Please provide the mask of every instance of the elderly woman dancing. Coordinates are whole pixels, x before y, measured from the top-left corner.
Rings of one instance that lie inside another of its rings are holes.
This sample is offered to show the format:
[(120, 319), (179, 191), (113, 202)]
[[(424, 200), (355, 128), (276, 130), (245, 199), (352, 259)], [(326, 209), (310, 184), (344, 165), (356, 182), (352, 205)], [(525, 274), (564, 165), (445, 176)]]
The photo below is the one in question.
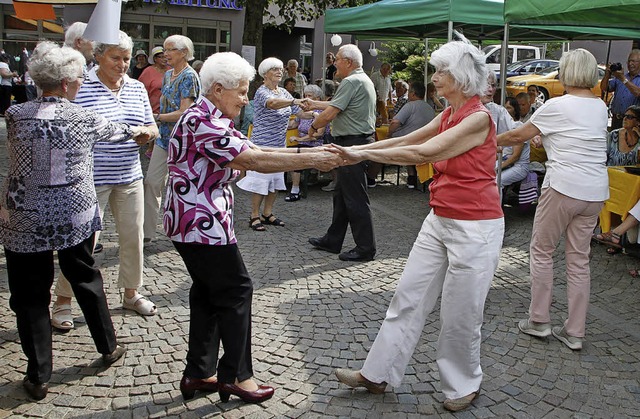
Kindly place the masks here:
[(92, 254), (95, 233), (102, 228), (92, 173), (92, 150), (97, 141), (123, 142), (133, 135), (148, 134), (147, 128), (111, 123), (102, 116), (71, 103), (83, 82), (85, 61), (82, 54), (68, 47), (61, 48), (50, 42), (41, 42), (35, 49), (29, 62), (30, 73), (43, 95), (35, 100), (11, 107), (7, 112), (9, 170), (0, 195), (0, 242), (4, 245), (10, 292), (10, 307), (16, 314), (18, 331), (24, 353), (27, 357), (27, 373), (23, 385), (30, 396), (38, 401), (46, 397), (52, 372), (52, 338), (49, 306), (54, 275), (54, 250), (58, 253), (59, 267), (68, 279), (77, 298), (98, 351), (107, 365), (117, 361), (126, 351), (118, 345), (108, 308), (100, 272), (94, 265)]
[(449, 42), (433, 53), (431, 63), (437, 69), (432, 78), (438, 93), (446, 98), (450, 106), (424, 127), (407, 135), (371, 144), (344, 148), (333, 145), (348, 165), (364, 160), (404, 165), (434, 162), (436, 173), (430, 187), (430, 205), (432, 209), (424, 222), (412, 249), (381, 328), (360, 371), (337, 369), (336, 374), (340, 381), (352, 387), (364, 387), (372, 393), (383, 393), (388, 384), (398, 387), (421, 334), (427, 317), (441, 296), (441, 327), (436, 358), (442, 383), (446, 409), (456, 411), (467, 408), (478, 395), (483, 374), (480, 364), (480, 347), (484, 305), (498, 261), (504, 229), (504, 223), (494, 171), (496, 144), (495, 126), (480, 99), (487, 89), (487, 70), (481, 53), (474, 46), (460, 42)]
[[(301, 99), (294, 99), (288, 91), (278, 85), (283, 75), (283, 62), (276, 58), (271, 57), (262, 61), (258, 68), (259, 75), (264, 78), (264, 82), (255, 93), (253, 104), (254, 111), (253, 128), (251, 139), (255, 145), (267, 147), (285, 147), (286, 131), (291, 114), (303, 113), (299, 106), (302, 102)], [(265, 225), (284, 226), (284, 222), (273, 214), (273, 206), (279, 190), (286, 190), (284, 179), (284, 173), (280, 172), (266, 174), (251, 170), (237, 183), (238, 187), (252, 193), (252, 206), (249, 227), (255, 231), (266, 231)], [(263, 210), (261, 216), (260, 209), (263, 204)]]
[[(102, 216), (108, 203), (114, 218), (120, 246), (119, 288), (124, 288), (123, 307), (143, 315), (153, 315), (157, 312), (156, 305), (136, 291), (143, 285), (143, 195), (142, 172), (139, 154), (139, 145), (132, 141), (117, 143), (101, 141), (94, 147), (93, 160), (93, 177)], [(94, 110), (111, 121), (127, 123), (131, 125), (148, 127), (155, 138), (158, 130), (153, 120), (151, 107), (144, 85), (126, 75), (131, 58), (133, 43), (129, 36), (120, 30), (119, 45), (95, 43), (94, 53), (98, 66), (91, 69), (75, 100), (82, 107)], [(70, 329), (74, 327), (70, 304), (73, 294), (68, 282), (61, 275), (55, 290), (57, 300), (54, 305), (52, 317), (53, 325), (60, 329)]]
[[(598, 81), (597, 60), (585, 49), (577, 49), (564, 54), (560, 60), (559, 80), (567, 91), (566, 95), (546, 101), (523, 126), (500, 135), (497, 142), (501, 145), (513, 145), (521, 143), (537, 135), (542, 135), (542, 141), (548, 157), (546, 174), (542, 186), (542, 193), (535, 213), (530, 249), (531, 295), (529, 318), (519, 321), (518, 326), (523, 333), (538, 337), (553, 335), (572, 350), (581, 350), (585, 332), (586, 318), (590, 292), (590, 280), (589, 259), (591, 236), (604, 201), (609, 197), (607, 166), (607, 106), (590, 90)], [(553, 254), (563, 232), (566, 237), (565, 246), (568, 308), (568, 317), (563, 326), (551, 327), (550, 309), (553, 291)]]
[[(265, 173), (314, 167), (325, 171), (338, 165), (340, 158), (332, 153), (315, 148), (282, 149), (262, 150), (250, 143), (233, 125), (232, 121), (248, 102), (247, 96), (249, 85), (255, 74), (253, 67), (235, 53), (227, 52), (212, 55), (205, 62), (200, 72), (203, 94), (184, 114), (177, 123), (168, 148), (169, 183), (165, 205), (164, 228), (182, 258), (193, 281), (190, 293), (190, 329), (186, 368), (180, 386), (183, 397), (190, 400), (197, 391), (219, 392), (222, 401), (226, 402), (232, 393), (246, 402), (257, 403), (270, 399), (274, 392), (273, 387), (256, 384), (253, 378), (251, 354), (251, 307), (253, 287), (236, 243), (233, 214), (233, 193), (230, 183), (239, 174), (239, 170), (253, 170)], [(224, 354), (218, 362), (220, 342), (224, 347)]]

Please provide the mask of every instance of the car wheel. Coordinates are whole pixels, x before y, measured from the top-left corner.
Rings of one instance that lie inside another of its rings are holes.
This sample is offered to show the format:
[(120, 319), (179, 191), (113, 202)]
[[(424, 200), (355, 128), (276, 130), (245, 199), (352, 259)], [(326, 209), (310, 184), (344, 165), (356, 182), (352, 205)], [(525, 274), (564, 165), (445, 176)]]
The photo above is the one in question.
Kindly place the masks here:
[(541, 102), (547, 102), (545, 101), (549, 99), (549, 93), (545, 88), (539, 87), (538, 88), (539, 93), (538, 98), (543, 101)]

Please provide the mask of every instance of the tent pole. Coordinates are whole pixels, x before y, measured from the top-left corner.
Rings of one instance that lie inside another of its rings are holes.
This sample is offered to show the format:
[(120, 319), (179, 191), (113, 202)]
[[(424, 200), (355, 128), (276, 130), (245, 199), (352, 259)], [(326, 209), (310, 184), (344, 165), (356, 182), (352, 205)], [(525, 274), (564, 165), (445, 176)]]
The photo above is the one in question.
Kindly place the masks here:
[[(606, 67), (610, 64), (609, 59), (610, 61), (611, 44), (611, 40), (608, 40), (607, 51), (605, 63)], [(603, 91), (601, 93), (601, 99), (603, 99), (607, 104), (607, 99), (609, 92), (609, 83), (607, 83), (607, 88)]]
[[(500, 68), (500, 87), (501, 91), (500, 98), (500, 106), (504, 105), (506, 98), (506, 63), (508, 55), (508, 48), (509, 28), (508, 23), (505, 23), (502, 45)], [(503, 153), (501, 147), (497, 153), (497, 162), (498, 160), (497, 169), (496, 180), (499, 193), (500, 202), (502, 202), (503, 195), (503, 191), (501, 187), (501, 175), (502, 170), (501, 166)]]
[(323, 54), (322, 75), (322, 85), (321, 87), (323, 96), (326, 95), (326, 61), (327, 49), (326, 47), (327, 35), (328, 34), (324, 33), (323, 38)]
[(453, 21), (448, 21), (448, 38), (447, 38), (449, 42), (452, 40), (453, 36)]
[[(424, 78), (424, 82), (425, 90), (428, 84), (428, 53), (429, 45), (428, 38), (425, 38), (425, 65)], [(424, 98), (425, 102), (428, 99), (426, 95), (426, 93)]]

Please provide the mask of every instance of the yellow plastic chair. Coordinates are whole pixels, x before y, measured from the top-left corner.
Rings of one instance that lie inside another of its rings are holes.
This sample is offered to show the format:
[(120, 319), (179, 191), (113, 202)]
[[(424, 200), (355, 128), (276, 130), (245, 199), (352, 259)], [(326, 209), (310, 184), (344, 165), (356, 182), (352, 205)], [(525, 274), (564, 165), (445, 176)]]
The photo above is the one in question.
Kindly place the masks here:
[(612, 214), (616, 214), (620, 216), (621, 220), (625, 219), (630, 209), (637, 203), (640, 198), (640, 176), (634, 175), (626, 172), (623, 167), (608, 167), (610, 198), (605, 203), (599, 215), (600, 225), (602, 232), (607, 232), (611, 230), (611, 222)]

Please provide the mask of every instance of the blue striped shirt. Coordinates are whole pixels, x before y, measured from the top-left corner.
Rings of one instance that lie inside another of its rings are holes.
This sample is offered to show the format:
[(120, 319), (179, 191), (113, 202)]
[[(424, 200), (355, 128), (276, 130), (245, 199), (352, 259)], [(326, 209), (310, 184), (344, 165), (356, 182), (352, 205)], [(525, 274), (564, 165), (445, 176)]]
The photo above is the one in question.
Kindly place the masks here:
[[(89, 72), (74, 101), (81, 106), (94, 111), (111, 121), (116, 122), (126, 123), (132, 126), (149, 125), (154, 123), (152, 111), (144, 85), (140, 82), (125, 75), (123, 80), (123, 84), (117, 95), (111, 92), (98, 78), (96, 74), (98, 66), (94, 66)], [(139, 154), (139, 147), (134, 140), (130, 140), (121, 143), (97, 142), (93, 153), (94, 171), (93, 171), (95, 186), (110, 185), (121, 185), (128, 184), (143, 178)]]

